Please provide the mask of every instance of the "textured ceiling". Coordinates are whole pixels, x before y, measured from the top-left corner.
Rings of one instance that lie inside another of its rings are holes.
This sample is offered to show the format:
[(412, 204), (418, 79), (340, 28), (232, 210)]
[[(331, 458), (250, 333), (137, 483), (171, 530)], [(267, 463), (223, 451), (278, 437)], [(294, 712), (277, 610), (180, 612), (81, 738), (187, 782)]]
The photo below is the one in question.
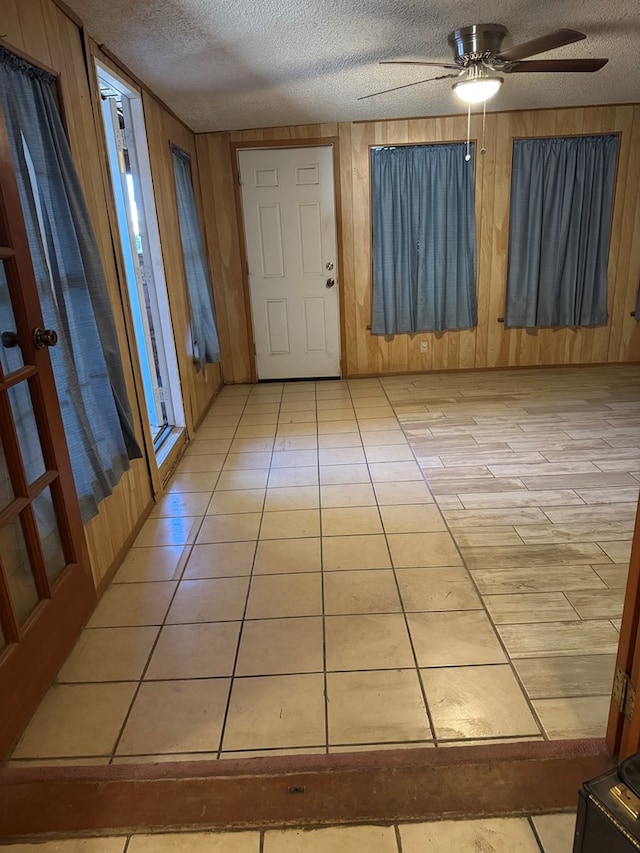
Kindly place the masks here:
[(85, 23), (91, 36), (114, 53), (196, 132), (334, 121), (346, 121), (451, 114), (466, 109), (451, 95), (452, 80), (439, 80), (358, 102), (359, 96), (448, 72), (427, 68), (378, 66), (379, 59), (410, 58), (450, 62), (453, 57), (446, 40), (450, 30), (475, 23), (495, 22), (506, 26), (510, 33), (504, 48), (566, 26), (586, 33), (588, 39), (535, 58), (609, 57), (609, 64), (596, 74), (526, 74), (506, 76), (502, 90), (486, 105), (491, 111), (640, 101), (640, 0), (487, 0), (457, 4), (440, 0), (190, 0), (65, 0)]

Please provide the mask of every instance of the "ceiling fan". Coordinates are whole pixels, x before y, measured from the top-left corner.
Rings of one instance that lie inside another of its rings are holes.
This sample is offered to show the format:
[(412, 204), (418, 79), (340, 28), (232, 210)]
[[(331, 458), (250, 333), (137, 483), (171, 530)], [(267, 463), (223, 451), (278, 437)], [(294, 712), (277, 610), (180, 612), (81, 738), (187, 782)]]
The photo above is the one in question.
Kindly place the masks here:
[(529, 57), (585, 39), (586, 34), (570, 29), (561, 29), (502, 51), (502, 44), (508, 33), (507, 27), (497, 24), (478, 24), (454, 30), (448, 37), (448, 43), (453, 51), (453, 63), (407, 60), (384, 60), (379, 63), (438, 67), (457, 71), (456, 73), (446, 74), (390, 88), (357, 98), (361, 100), (434, 80), (460, 78), (452, 87), (455, 94), (466, 103), (483, 103), (498, 92), (503, 80), (499, 73), (564, 72), (593, 72), (602, 68), (609, 60), (600, 58), (528, 60)]

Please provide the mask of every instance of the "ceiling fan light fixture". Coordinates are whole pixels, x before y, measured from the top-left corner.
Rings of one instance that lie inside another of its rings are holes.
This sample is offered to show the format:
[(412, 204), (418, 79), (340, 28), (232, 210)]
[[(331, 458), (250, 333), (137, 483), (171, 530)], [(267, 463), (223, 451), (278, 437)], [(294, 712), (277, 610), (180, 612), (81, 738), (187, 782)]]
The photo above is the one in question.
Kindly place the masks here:
[(484, 67), (478, 66), (470, 66), (467, 70), (465, 78), (453, 84), (452, 88), (455, 95), (466, 104), (475, 104), (485, 102), (495, 95), (504, 81), (502, 77), (490, 75)]

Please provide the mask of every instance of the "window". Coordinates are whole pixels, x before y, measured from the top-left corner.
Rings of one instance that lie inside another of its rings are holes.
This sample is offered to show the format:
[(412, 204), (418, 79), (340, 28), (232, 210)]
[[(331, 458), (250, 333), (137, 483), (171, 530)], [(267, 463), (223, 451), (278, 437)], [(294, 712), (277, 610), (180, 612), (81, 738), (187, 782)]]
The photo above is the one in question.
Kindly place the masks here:
[(609, 238), (618, 142), (617, 135), (515, 140), (513, 150), (508, 271), (505, 325), (515, 327), (593, 326), (607, 323), (607, 270)]
[(176, 439), (184, 425), (184, 419), (177, 362), (164, 273), (140, 93), (128, 87), (124, 81), (98, 64), (98, 74), (109, 163), (129, 298), (142, 379), (145, 406), (156, 455), (168, 452), (167, 438)]
[(372, 333), (377, 334), (409, 333), (469, 328), (476, 325), (476, 240), (473, 157), (466, 161), (467, 146), (463, 143), (376, 148), (371, 152), (371, 185), (373, 228)]
[(213, 309), (213, 300), (204, 247), (194, 196), (189, 155), (172, 145), (177, 206), (185, 271), (189, 296), (193, 348), (194, 358), (202, 368), (208, 363), (220, 362), (219, 344)]
[[(49, 351), (83, 520), (96, 516), (98, 503), (111, 492), (129, 465), (128, 459), (141, 457), (134, 433), (108, 293), (93, 231), (51, 86), (53, 77), (0, 47), (0, 101), (5, 117), (44, 324), (58, 333), (58, 345)], [(16, 399), (16, 414), (31, 445), (24, 448), (30, 479), (39, 475), (40, 454), (35, 427), (31, 425), (30, 402), (26, 396)]]

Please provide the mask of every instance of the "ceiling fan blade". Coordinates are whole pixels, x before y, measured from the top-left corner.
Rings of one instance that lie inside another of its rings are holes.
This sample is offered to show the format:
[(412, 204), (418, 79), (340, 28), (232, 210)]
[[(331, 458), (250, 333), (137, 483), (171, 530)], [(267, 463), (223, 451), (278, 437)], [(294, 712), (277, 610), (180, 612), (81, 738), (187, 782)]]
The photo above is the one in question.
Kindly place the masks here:
[(449, 78), (457, 78), (459, 74), (446, 74), (409, 83), (383, 90), (363, 96), (358, 97), (357, 100), (362, 100), (413, 86), (432, 81)]
[(541, 60), (525, 61), (517, 62), (512, 69), (503, 69), (508, 73), (551, 72), (593, 72), (597, 71), (607, 64), (608, 59), (596, 58), (587, 58), (589, 59)]
[(409, 65), (430, 66), (451, 69), (462, 70), (460, 66), (455, 64), (425, 61), (394, 60), (383, 60), (378, 63), (381, 64), (390, 64)]
[(586, 38), (586, 34), (570, 29), (561, 29), (556, 31), (524, 43), (519, 44), (497, 54), (498, 59), (511, 62), (516, 61), (556, 48), (571, 44)]

